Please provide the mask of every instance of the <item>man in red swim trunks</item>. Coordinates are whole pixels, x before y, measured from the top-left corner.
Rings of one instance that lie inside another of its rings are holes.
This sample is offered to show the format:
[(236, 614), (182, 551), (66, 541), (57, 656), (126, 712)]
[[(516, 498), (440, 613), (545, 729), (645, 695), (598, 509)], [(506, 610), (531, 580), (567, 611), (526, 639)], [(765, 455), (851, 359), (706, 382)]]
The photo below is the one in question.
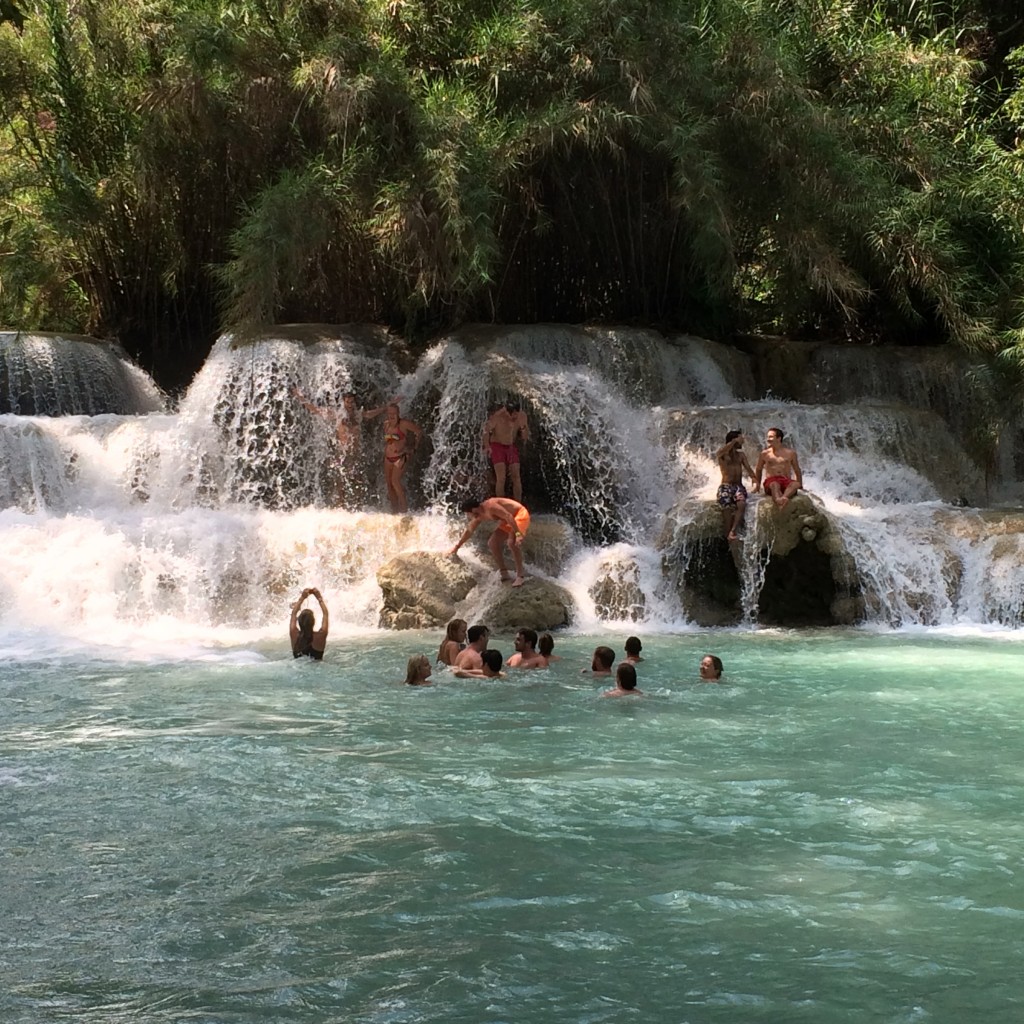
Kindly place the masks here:
[(530, 524), (530, 515), (525, 506), (515, 500), (502, 497), (494, 497), (485, 499), (473, 498), (462, 503), (461, 510), (469, 514), (470, 522), (460, 539), (447, 554), (456, 555), (459, 549), (470, 537), (481, 523), (487, 520), (493, 521), (498, 524), (487, 543), (496, 563), (501, 578), (504, 582), (510, 579), (502, 548), (507, 544), (516, 565), (516, 575), (512, 582), (512, 587), (521, 587), (525, 582), (521, 545)]
[(528, 442), (529, 434), (526, 415), (516, 401), (510, 399), (491, 413), (484, 425), (482, 432), (483, 450), (489, 457), (495, 472), (495, 495), (505, 498), (506, 476), (511, 480), (513, 497), (519, 503), (522, 499), (522, 488), (519, 453), (516, 441)]
[(784, 432), (778, 427), (767, 430), (766, 438), (768, 447), (762, 451), (755, 467), (753, 491), (757, 491), (761, 487), (762, 473), (766, 473), (763, 486), (765, 494), (770, 495), (778, 508), (783, 509), (797, 490), (803, 488), (802, 474), (797, 455), (794, 449), (783, 446)]

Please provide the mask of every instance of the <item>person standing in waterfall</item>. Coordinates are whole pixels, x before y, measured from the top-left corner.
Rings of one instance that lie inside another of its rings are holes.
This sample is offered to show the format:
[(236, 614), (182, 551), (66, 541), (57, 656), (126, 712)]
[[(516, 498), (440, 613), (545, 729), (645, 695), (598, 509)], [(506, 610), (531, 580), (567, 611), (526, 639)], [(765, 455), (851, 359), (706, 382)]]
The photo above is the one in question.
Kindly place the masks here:
[(738, 540), (738, 532), (743, 525), (747, 498), (747, 492), (742, 482), (744, 469), (753, 481), (755, 474), (742, 450), (742, 446), (745, 439), (741, 431), (732, 429), (726, 435), (724, 445), (717, 450), (716, 457), (721, 473), (721, 483), (717, 492), (717, 502), (723, 514), (723, 523), (728, 542)]
[(489, 457), (495, 475), (495, 496), (504, 499), (506, 490), (506, 478), (511, 481), (513, 498), (517, 502), (522, 502), (522, 487), (519, 452), (517, 442), (527, 443), (529, 435), (527, 419), (518, 402), (510, 399), (493, 411), (484, 424), (482, 432), (483, 452)]
[[(297, 601), (292, 605), (289, 629), (290, 639), (294, 658), (307, 657), (318, 662), (323, 659), (328, 634), (329, 622), (328, 609), (318, 588), (307, 588), (302, 591)], [(314, 597), (319, 605), (322, 617), (320, 629), (315, 631), (315, 615), (311, 609), (302, 609), (302, 605), (309, 596)]]
[(292, 387), (292, 393), (307, 411), (325, 420), (334, 429), (338, 452), (337, 484), (336, 489), (338, 504), (345, 504), (348, 482), (357, 475), (356, 465), (362, 446), (362, 423), (365, 412), (357, 405), (355, 393), (347, 392), (343, 395), (341, 408), (318, 406), (309, 400), (297, 387)]
[(363, 412), (363, 419), (373, 419), (384, 412), (383, 430), (384, 446), (384, 471), (389, 503), (393, 512), (405, 513), (409, 510), (403, 479), (409, 458), (422, 439), (422, 430), (417, 424), (401, 416), (399, 403), (393, 401), (385, 406)]
[(780, 509), (785, 508), (791, 498), (798, 490), (803, 488), (802, 473), (795, 449), (783, 446), (784, 434), (781, 428), (773, 427), (768, 430), (766, 436), (767, 446), (761, 453), (754, 471), (754, 492), (761, 487), (762, 473), (766, 473), (763, 484), (764, 494), (771, 496), (776, 506)]
[(483, 499), (473, 498), (462, 503), (461, 510), (470, 516), (469, 524), (457, 543), (448, 552), (449, 557), (456, 555), (459, 549), (484, 521), (494, 521), (497, 525), (488, 542), (488, 547), (494, 558), (502, 581), (508, 581), (510, 577), (503, 555), (503, 548), (506, 544), (515, 562), (516, 575), (512, 582), (512, 587), (521, 587), (525, 582), (522, 552), (522, 543), (530, 524), (530, 512), (519, 502), (502, 496)]

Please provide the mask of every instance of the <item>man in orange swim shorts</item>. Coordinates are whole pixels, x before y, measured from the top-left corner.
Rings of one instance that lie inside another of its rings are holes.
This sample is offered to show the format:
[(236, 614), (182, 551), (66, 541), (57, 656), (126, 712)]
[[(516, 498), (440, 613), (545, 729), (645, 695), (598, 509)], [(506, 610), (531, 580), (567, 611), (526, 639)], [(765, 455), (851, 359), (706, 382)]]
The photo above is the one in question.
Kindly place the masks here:
[(470, 515), (470, 522), (460, 539), (448, 553), (453, 556), (470, 537), (481, 523), (487, 520), (494, 521), (497, 525), (488, 542), (488, 547), (495, 559), (501, 579), (505, 581), (510, 579), (502, 548), (507, 544), (515, 563), (516, 575), (512, 582), (513, 587), (522, 586), (525, 581), (521, 545), (530, 524), (530, 512), (517, 500), (501, 497), (483, 499), (473, 498), (463, 502), (460, 509)]

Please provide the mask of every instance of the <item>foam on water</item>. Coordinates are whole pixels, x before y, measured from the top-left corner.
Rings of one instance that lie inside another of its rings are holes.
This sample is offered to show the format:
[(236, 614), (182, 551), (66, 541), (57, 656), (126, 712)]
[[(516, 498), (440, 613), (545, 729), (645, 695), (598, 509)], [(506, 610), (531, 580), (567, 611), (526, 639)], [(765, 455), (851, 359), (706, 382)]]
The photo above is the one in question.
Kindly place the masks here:
[[(4, 635), (21, 636), (45, 623), (48, 635), (79, 643), (201, 652), (276, 635), (293, 593), (315, 580), (327, 597), (335, 627), (358, 632), (376, 628), (380, 599), (375, 570), (400, 551), (446, 549), (462, 527), (452, 505), (487, 482), (479, 429), (492, 402), (517, 396), (528, 412), (534, 438), (524, 448), (524, 476), (573, 528), (570, 558), (558, 575), (576, 600), (576, 628), (691, 629), (662, 545), (667, 513), (678, 523), (715, 497), (719, 476), (713, 455), (728, 429), (745, 429), (752, 463), (765, 429), (779, 424), (800, 453), (807, 488), (833, 522), (858, 569), (870, 624), (878, 628), (1019, 629), (1024, 621), (1024, 520), (1007, 509), (997, 514), (953, 505), (981, 493), (981, 476), (935, 414), (892, 404), (826, 405), (740, 400), (751, 389), (734, 351), (696, 338), (665, 339), (644, 331), (533, 327), (444, 338), (403, 376), (384, 347), (340, 331), (298, 341), (286, 331), (245, 344), (222, 338), (175, 413), (46, 417), (0, 416), (0, 610)], [(409, 467), (409, 491), (415, 505), (431, 510), (399, 518), (378, 512), (383, 486), (376, 430), (368, 428), (343, 508), (336, 508), (337, 458), (331, 425), (307, 413), (291, 395), (296, 386), (316, 404), (333, 407), (352, 389), (369, 405), (400, 397), (404, 413), (423, 425), (427, 441)], [(747, 626), (756, 626), (757, 598), (765, 570), (751, 532), (739, 552)]]

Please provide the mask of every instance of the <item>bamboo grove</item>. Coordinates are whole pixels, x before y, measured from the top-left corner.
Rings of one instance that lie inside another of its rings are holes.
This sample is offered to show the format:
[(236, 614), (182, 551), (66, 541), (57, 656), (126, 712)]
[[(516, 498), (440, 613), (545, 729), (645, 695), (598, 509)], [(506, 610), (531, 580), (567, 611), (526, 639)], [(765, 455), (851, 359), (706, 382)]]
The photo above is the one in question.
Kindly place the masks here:
[(88, 331), (117, 337), (149, 367), (190, 371), (217, 331), (277, 321), (382, 322), (416, 341), (461, 321), (593, 321), (643, 323), (723, 337), (742, 331), (898, 343), (948, 343), (992, 356), (1005, 369), (1024, 366), (1024, 23), (1015, 1), (708, 0), (0, 0), (0, 326)]

